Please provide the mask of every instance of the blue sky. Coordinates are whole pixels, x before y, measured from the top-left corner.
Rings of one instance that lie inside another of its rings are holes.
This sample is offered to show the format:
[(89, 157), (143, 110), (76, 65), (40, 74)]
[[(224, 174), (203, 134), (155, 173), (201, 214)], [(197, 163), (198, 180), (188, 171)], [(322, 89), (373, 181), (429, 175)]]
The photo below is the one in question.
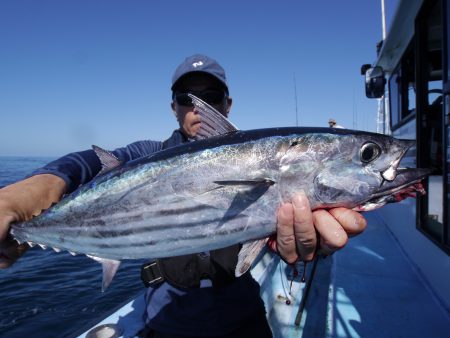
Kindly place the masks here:
[[(361, 64), (374, 62), (376, 55), (376, 43), (381, 40), (381, 6), (378, 0), (328, 0), (192, 1), (48, 0), (0, 1), (0, 155), (39, 156), (59, 156), (72, 151), (88, 149), (93, 143), (110, 150), (141, 139), (165, 139), (177, 125), (170, 108), (170, 81), (174, 70), (185, 57), (195, 53), (203, 53), (217, 59), (226, 70), (234, 105), (230, 117), (231, 121), (241, 129), (249, 129), (282, 126), (296, 125), (294, 79), (295, 74), (299, 126), (327, 126), (328, 118), (333, 117), (346, 127), (375, 131), (377, 101), (365, 98), (363, 80), (359, 72)], [(398, 1), (386, 0), (388, 22), (394, 13)]]

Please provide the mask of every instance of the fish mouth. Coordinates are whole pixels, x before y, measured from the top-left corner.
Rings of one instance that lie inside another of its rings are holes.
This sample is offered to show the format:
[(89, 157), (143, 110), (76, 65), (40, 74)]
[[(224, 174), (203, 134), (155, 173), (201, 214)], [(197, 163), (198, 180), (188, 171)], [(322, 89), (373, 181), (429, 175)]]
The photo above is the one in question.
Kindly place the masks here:
[(422, 184), (422, 182), (428, 175), (432, 173), (432, 169), (410, 168), (398, 168), (395, 173), (395, 177), (392, 181), (383, 180), (383, 182), (378, 190), (372, 194), (370, 198), (354, 208), (354, 210), (361, 211), (367, 211), (376, 209), (388, 203), (392, 203), (399, 202), (409, 197), (416, 197), (416, 194), (425, 195), (426, 192)]
[(395, 180), (398, 174), (403, 170), (408, 170), (411, 168), (398, 168), (401, 161), (404, 156), (410, 148), (416, 144), (414, 140), (396, 140), (401, 144), (403, 149), (396, 160), (392, 162), (390, 166), (385, 170), (381, 173), (382, 179), (383, 177), (383, 182), (387, 181), (391, 182)]
[(421, 182), (425, 178), (433, 171), (431, 169), (411, 168), (397, 168), (396, 171), (396, 178), (390, 181), (384, 180), (380, 187), (377, 191), (372, 197), (378, 197), (383, 196), (401, 191), (407, 189), (411, 186)]

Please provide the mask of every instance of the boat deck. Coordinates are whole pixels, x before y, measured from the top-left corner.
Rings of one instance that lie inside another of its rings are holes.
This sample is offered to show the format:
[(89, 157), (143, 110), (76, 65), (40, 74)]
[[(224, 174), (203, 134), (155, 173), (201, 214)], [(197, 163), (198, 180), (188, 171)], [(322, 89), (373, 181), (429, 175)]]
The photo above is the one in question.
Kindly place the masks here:
[[(292, 269), (272, 253), (266, 253), (251, 273), (261, 283), (262, 296), (266, 304), (269, 319), (275, 337), (437, 337), (450, 337), (450, 315), (403, 251), (395, 237), (384, 223), (378, 212), (374, 211), (365, 215), (369, 223), (364, 233), (350, 240), (346, 247), (333, 255), (324, 259), (318, 259), (314, 276), (306, 293), (308, 281), (312, 276), (313, 264), (308, 264), (306, 271), (307, 283), (302, 283), (299, 276), (295, 277), (291, 287)], [(144, 303), (142, 295), (99, 324), (116, 323), (127, 337), (133, 335), (143, 323), (143, 313)], [(299, 317), (298, 309), (304, 305)], [(308, 297), (303, 299), (307, 292)]]
[[(307, 307), (308, 313), (303, 329), (303, 337), (325, 336), (334, 337), (450, 337), (450, 315), (403, 251), (401, 247), (380, 216), (378, 211), (365, 214), (369, 223), (364, 233), (350, 240), (346, 248), (334, 254), (331, 262), (325, 263), (326, 259), (319, 263), (316, 277), (313, 282)], [(326, 311), (324, 306), (320, 304), (326, 304)], [(327, 318), (325, 324), (323, 318)]]

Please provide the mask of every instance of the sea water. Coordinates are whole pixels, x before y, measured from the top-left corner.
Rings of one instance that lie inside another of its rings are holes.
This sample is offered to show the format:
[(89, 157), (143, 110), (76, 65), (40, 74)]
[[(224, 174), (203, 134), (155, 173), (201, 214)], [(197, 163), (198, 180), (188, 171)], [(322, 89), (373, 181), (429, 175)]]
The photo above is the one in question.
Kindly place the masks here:
[[(32, 247), (12, 267), (0, 270), (0, 337), (70, 337), (85, 331), (117, 308), (143, 291), (143, 285), (140, 279), (140, 267), (143, 261), (126, 261), (122, 263), (110, 286), (105, 292), (101, 291), (102, 272), (101, 265), (83, 255), (73, 256), (66, 252), (57, 253), (50, 249), (43, 250), (39, 247)], [(0, 157), (0, 187), (7, 185), (23, 178), (34, 170), (49, 162), (53, 158), (33, 157)]]

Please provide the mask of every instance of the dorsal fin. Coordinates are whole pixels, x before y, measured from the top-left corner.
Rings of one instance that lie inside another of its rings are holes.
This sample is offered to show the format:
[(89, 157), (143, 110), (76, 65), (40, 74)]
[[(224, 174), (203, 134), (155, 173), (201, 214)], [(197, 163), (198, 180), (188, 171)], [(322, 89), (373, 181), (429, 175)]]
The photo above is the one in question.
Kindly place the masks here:
[(92, 147), (99, 159), (102, 165), (102, 168), (98, 175), (101, 175), (108, 172), (117, 167), (121, 165), (122, 163), (114, 154), (106, 150), (95, 145), (92, 145)]
[(224, 134), (238, 130), (229, 120), (218, 111), (210, 105), (194, 95), (188, 94), (192, 101), (196, 110), (199, 114), (201, 118), (201, 124), (200, 128), (194, 138), (196, 140), (204, 139), (210, 137)]

